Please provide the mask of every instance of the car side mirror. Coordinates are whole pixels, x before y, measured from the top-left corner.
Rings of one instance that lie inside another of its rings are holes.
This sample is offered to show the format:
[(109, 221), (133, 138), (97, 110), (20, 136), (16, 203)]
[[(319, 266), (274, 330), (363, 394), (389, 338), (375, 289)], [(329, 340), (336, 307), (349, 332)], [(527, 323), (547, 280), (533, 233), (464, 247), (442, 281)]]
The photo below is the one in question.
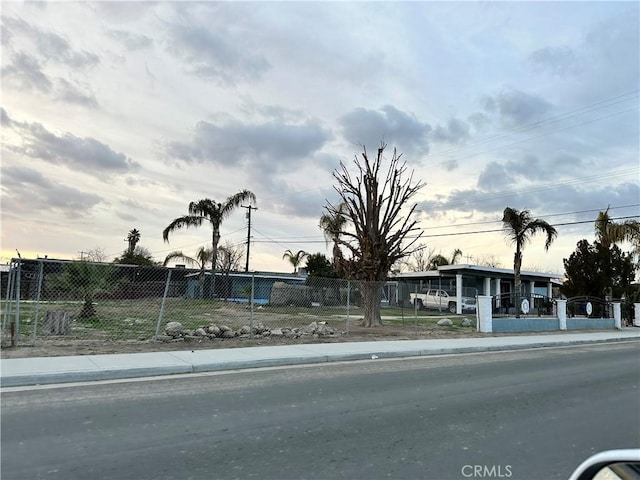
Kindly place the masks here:
[(569, 480), (640, 480), (640, 449), (627, 449), (625, 450), (614, 450), (601, 452), (590, 457), (586, 460), (574, 471)]

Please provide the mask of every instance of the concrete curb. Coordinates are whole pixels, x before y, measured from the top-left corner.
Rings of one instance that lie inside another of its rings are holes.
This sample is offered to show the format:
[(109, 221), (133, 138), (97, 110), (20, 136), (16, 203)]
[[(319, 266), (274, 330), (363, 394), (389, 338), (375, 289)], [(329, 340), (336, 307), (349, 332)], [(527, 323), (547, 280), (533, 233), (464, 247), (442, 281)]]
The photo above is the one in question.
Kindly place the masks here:
[(492, 352), (609, 343), (640, 342), (640, 334), (619, 337), (587, 339), (569, 339), (527, 342), (522, 340), (510, 344), (461, 346), (450, 347), (438, 346), (435, 340), (351, 343), (347, 344), (313, 344), (278, 347), (253, 347), (218, 350), (205, 350), (106, 355), (92, 355), (72, 357), (49, 357), (1, 360), (0, 388), (24, 386), (120, 379), (247, 369), (251, 368), (309, 364), (319, 364), (345, 361), (418, 357), (438, 355)]

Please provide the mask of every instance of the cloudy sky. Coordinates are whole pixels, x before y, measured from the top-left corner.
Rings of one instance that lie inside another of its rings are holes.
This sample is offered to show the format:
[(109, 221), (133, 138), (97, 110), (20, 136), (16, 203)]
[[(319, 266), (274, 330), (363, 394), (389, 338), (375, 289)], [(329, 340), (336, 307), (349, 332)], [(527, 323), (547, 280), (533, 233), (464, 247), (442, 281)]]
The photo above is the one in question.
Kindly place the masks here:
[[(160, 262), (171, 249), (191, 254), (211, 241), (208, 227), (175, 232), (165, 244), (160, 233), (174, 218), (186, 214), (188, 202), (206, 197), (221, 200), (245, 188), (256, 193), (258, 210), (252, 214), (251, 270), (291, 271), (282, 256), (286, 249), (331, 254), (317, 225), (325, 203), (336, 199), (332, 174), (341, 160), (353, 169), (353, 159), (364, 144), (372, 152), (382, 139), (401, 153), (415, 177), (427, 183), (416, 198), (427, 247), (446, 255), (460, 247), (465, 264), (491, 255), (507, 269), (512, 266), (512, 250), (498, 230), (504, 207), (524, 208), (558, 226), (559, 238), (545, 255), (542, 237), (525, 249), (524, 267), (558, 273), (580, 238), (593, 239), (593, 223), (598, 211), (610, 205), (612, 217), (638, 216), (640, 211), (639, 122), (639, 2), (406, 2), (232, 2), (27, 2), (2, 2), (2, 168), (2, 261), (8, 261), (18, 248), (23, 257), (78, 258), (80, 253), (100, 246), (111, 260), (123, 252), (128, 230), (139, 229), (141, 242)], [(222, 241), (241, 246), (248, 235), (244, 209), (239, 210), (223, 223)]]

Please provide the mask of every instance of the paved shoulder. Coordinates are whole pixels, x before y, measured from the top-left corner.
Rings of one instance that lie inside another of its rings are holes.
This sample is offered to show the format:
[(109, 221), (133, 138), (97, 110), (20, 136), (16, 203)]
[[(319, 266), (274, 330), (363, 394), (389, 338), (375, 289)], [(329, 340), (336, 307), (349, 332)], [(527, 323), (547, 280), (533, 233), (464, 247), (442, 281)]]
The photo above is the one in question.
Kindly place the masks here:
[(640, 341), (640, 329), (629, 328), (619, 331), (490, 337), (447, 339), (338, 343), (253, 347), (244, 348), (126, 354), (7, 359), (1, 360), (0, 384), (3, 387), (129, 378), (273, 366), (341, 361), (508, 350), (619, 341)]

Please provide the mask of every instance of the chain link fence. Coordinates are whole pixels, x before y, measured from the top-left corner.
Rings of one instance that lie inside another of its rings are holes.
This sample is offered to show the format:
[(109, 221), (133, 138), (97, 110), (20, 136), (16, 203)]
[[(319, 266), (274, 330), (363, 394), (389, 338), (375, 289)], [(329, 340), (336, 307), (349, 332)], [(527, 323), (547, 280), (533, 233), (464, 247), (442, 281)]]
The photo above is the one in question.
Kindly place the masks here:
[[(213, 272), (182, 268), (146, 267), (78, 261), (31, 260), (14, 259), (1, 278), (2, 298), (2, 346), (34, 346), (49, 342), (135, 342), (193, 340), (219, 340), (227, 338), (288, 337), (328, 337), (348, 334), (363, 319), (361, 283), (344, 280), (270, 273)], [(418, 328), (431, 328), (438, 320), (438, 312), (418, 309), (409, 296), (424, 286), (406, 282), (381, 282), (381, 312), (384, 324)]]

